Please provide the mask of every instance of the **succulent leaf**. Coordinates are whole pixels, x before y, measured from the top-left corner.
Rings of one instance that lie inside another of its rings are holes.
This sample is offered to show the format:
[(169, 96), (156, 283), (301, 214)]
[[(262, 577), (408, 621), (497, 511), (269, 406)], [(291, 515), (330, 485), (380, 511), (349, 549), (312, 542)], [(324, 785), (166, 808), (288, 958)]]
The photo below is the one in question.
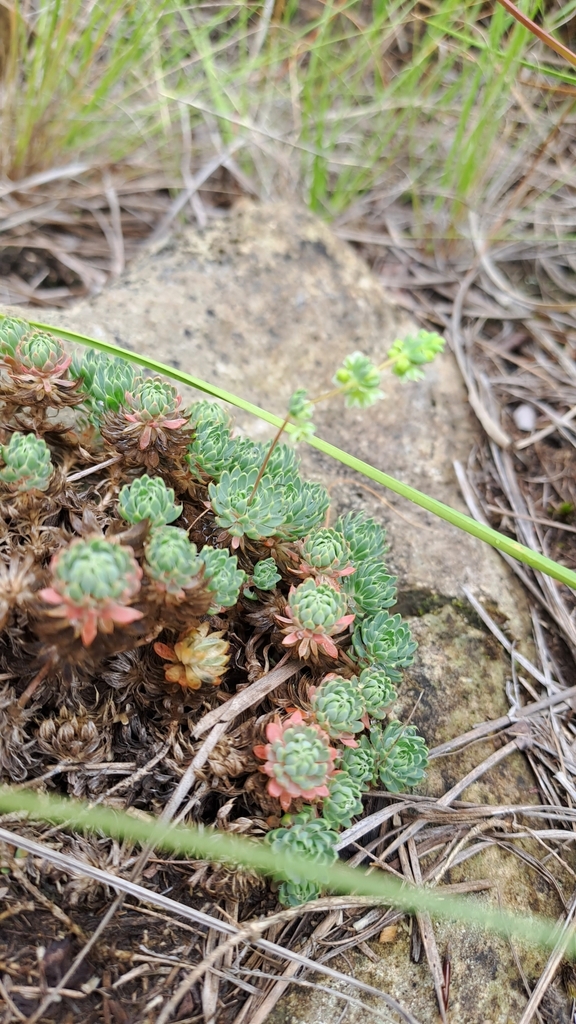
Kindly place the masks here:
[(424, 740), (413, 725), (405, 726), (397, 721), (391, 721), (384, 731), (381, 726), (376, 726), (370, 730), (371, 743), (375, 752), (379, 777), (388, 790), (394, 793), (401, 792), (416, 785), (424, 778), (428, 760), (428, 751)]
[(0, 480), (8, 490), (14, 493), (22, 493), (33, 490), (44, 491), (48, 488), (53, 472), (50, 450), (44, 440), (32, 434), (24, 434), (14, 431), (7, 445), (0, 446), (0, 452), (5, 465), (0, 471)]
[(121, 517), (131, 524), (135, 524), (147, 518), (151, 527), (164, 526), (172, 522), (181, 515), (183, 506), (175, 504), (175, 496), (173, 488), (168, 488), (161, 477), (150, 477), (146, 474), (134, 480), (131, 485), (124, 485), (120, 491), (118, 499), (118, 511)]
[(231, 418), (225, 409), (217, 403), (206, 400), (200, 400), (193, 403), (189, 410), (189, 418), (190, 426), (196, 431), (204, 432), (214, 426), (220, 425), (229, 430), (232, 424)]
[(291, 880), (282, 882), (279, 887), (278, 894), (278, 900), (283, 906), (288, 907), (300, 906), (317, 898), (320, 894), (321, 890), (319, 885), (312, 881), (295, 882)]
[(337, 371), (333, 379), (333, 383), (340, 387), (344, 392), (345, 403), (347, 407), (367, 408), (383, 397), (383, 392), (379, 390), (380, 380), (380, 372), (373, 362), (360, 352), (357, 351), (346, 357), (342, 365)]
[(153, 579), (159, 588), (169, 594), (182, 598), (186, 589), (194, 585), (197, 577), (203, 566), (202, 561), (198, 555), (196, 545), (190, 542), (186, 531), (175, 527), (163, 526), (153, 530), (145, 547), (146, 571), (149, 577)]
[(344, 537), (335, 530), (328, 528), (319, 528), (314, 530), (306, 537), (301, 546), (302, 570), (308, 568), (323, 575), (343, 575), (350, 562), (350, 554), (348, 545)]
[(241, 587), (246, 578), (245, 572), (238, 568), (237, 556), (231, 555), (224, 549), (216, 549), (206, 545), (201, 551), (199, 556), (204, 566), (204, 574), (208, 590), (212, 592), (214, 596), (213, 604), (209, 610), (209, 614), (216, 614), (224, 608), (229, 608), (237, 603)]
[(330, 502), (327, 490), (319, 484), (299, 480), (288, 484), (282, 490), (283, 506), (283, 519), (277, 530), (278, 536), (283, 539), (291, 541), (305, 537), (311, 530), (320, 525), (325, 518)]
[[(229, 467), (233, 459), (236, 442), (231, 438), (228, 426), (218, 422), (204, 426), (197, 430), (194, 440), (189, 446), (186, 460), (194, 477), (201, 479), (207, 475), (217, 481), (225, 468)], [(213, 403), (204, 403), (208, 405)]]
[(392, 682), (401, 681), (400, 667), (406, 667), (412, 663), (417, 644), (412, 640), (410, 631), (407, 625), (403, 623), (399, 614), (391, 616), (385, 610), (372, 617), (365, 618), (356, 625), (353, 635), (352, 646), (356, 659), (384, 670)]
[(264, 591), (270, 591), (274, 590), (281, 577), (277, 570), (276, 564), (273, 558), (267, 558), (257, 562), (254, 567), (252, 577), (252, 584), (258, 589)]

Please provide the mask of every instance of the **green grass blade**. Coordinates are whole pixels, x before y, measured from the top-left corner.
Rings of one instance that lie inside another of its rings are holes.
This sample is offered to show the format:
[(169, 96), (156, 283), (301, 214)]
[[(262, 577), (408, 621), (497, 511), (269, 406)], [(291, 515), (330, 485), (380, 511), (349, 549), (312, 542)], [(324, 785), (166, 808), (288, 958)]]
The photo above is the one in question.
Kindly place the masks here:
[[(319, 450), (423, 508), (460, 529), (476, 537), (506, 554), (559, 581), (572, 589), (576, 589), (576, 573), (554, 561), (439, 501), (417, 490), (319, 438), (315, 437), (306, 442)], [(63, 338), (118, 356), (225, 401), (277, 427), (282, 424), (283, 419), (231, 393), (187, 373), (160, 362), (151, 357), (132, 352), (110, 343), (93, 339), (78, 333), (31, 320), (31, 324), (40, 329), (56, 333)]]
[[(438, 919), (453, 920), (487, 929), (504, 937), (553, 948), (560, 938), (557, 922), (540, 916), (521, 916), (459, 898), (449, 897), (432, 888), (413, 886), (381, 872), (364, 873), (361, 869), (354, 869), (339, 861), (329, 868), (297, 855), (273, 852), (265, 842), (193, 826), (168, 826), (160, 821), (148, 822), (134, 818), (125, 812), (66, 799), (3, 787), (0, 791), (0, 813), (26, 812), (37, 820), (45, 820), (68, 828), (96, 830), (114, 838), (143, 845), (152, 844), (177, 855), (249, 868), (266, 875), (291, 877), (295, 869), (303, 877), (337, 893), (371, 897), (409, 912), (426, 911)], [(576, 941), (573, 937), (567, 946), (567, 955), (576, 953)]]

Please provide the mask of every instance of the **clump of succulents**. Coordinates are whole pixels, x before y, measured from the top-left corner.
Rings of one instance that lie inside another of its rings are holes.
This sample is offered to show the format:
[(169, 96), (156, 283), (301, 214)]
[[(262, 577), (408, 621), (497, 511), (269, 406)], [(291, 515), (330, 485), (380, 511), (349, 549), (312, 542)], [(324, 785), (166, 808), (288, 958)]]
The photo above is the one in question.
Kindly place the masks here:
[[(338, 833), (363, 812), (362, 797), (377, 785), (396, 793), (422, 782), (428, 758), (423, 738), (391, 717), (402, 669), (411, 663), (416, 646), (400, 616), (388, 612), (396, 600), (396, 579), (387, 572), (385, 530), (361, 511), (350, 511), (329, 524), (329, 494), (320, 484), (303, 480), (293, 445), (235, 436), (228, 411), (204, 398), (185, 410), (175, 387), (161, 378), (144, 376), (127, 360), (87, 349), (70, 356), (59, 338), (13, 318), (0, 319), (0, 403), (4, 402), (0, 477), (5, 513), (0, 524), (0, 678), (15, 679), (20, 722), (29, 711), (35, 732), (17, 729), (18, 743), (49, 757), (75, 757), (80, 767), (62, 777), (69, 792), (92, 798), (106, 773), (81, 774), (94, 760), (134, 760), (134, 744), (146, 759), (170, 737), (175, 737), (161, 774), (149, 782), (155, 801), (163, 802), (168, 781), (198, 754), (199, 720), (278, 667), (289, 670), (288, 681), (244, 709), (234, 726), (216, 745), (200, 771), (203, 796), (193, 810), (203, 824), (211, 825), (215, 807), (223, 826), (244, 831), (251, 814), (259, 832), (282, 821), (267, 834), (272, 851), (329, 867), (337, 857)], [(339, 367), (333, 382), (347, 407), (366, 408), (379, 398), (382, 367), (356, 351)], [(414, 378), (441, 347), (442, 338), (422, 332), (393, 346), (388, 364), (399, 377)], [(277, 872), (278, 899), (293, 907), (318, 896), (321, 887), (296, 870)], [(300, 387), (291, 398), (285, 424), (296, 440), (312, 437), (314, 400)], [(4, 756), (0, 729), (0, 770), (42, 775), (43, 762)], [(42, 699), (31, 709), (29, 699), (43, 685)], [(266, 742), (254, 740), (263, 728)]]
[(32, 491), (46, 491), (50, 484), (54, 469), (51, 460), (51, 453), (45, 441), (32, 434), (25, 434), (15, 431), (12, 435), (8, 444), (0, 446), (0, 452), (4, 465), (0, 470), (0, 485), (12, 493), (26, 493)]

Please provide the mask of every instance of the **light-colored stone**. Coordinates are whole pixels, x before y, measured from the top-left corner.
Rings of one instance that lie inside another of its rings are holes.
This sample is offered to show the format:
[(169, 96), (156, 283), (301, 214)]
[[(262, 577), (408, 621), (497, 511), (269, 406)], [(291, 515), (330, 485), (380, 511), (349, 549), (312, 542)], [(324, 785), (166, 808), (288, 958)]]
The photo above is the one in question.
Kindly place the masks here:
[[(361, 260), (313, 215), (288, 203), (258, 206), (246, 201), (201, 233), (191, 228), (156, 252), (143, 254), (108, 291), (67, 311), (44, 313), (45, 321), (152, 355), (280, 414), (295, 387), (305, 385), (312, 395), (329, 387), (333, 371), (346, 355), (357, 348), (381, 362), (394, 339), (415, 327), (389, 300)], [(398, 573), (402, 606), (420, 643), (420, 652), (402, 690), (398, 711), (407, 715), (421, 691), (422, 698), (414, 719), (432, 746), (508, 709), (504, 690), (510, 664), (496, 642), (477, 626), (460, 594), (464, 582), (488, 603), (500, 624), (519, 644), (526, 640), (530, 626), (524, 597), (511, 573), (495, 552), (470, 537), (314, 451), (301, 446), (305, 471), (330, 486), (336, 511), (362, 507), (388, 527), (391, 543), (390, 566)], [(467, 459), (475, 429), (456, 364), (448, 351), (427, 370), (424, 382), (404, 385), (392, 378), (385, 381), (386, 399), (368, 411), (345, 410), (339, 402), (317, 410), (318, 435), (425, 492), (465, 512), (452, 467), (453, 459)], [(470, 1024), (505, 1024), (519, 1015), (526, 999), (508, 943), (444, 923), (436, 928), (442, 954), (450, 943), (453, 969), (452, 1020)], [(350, 962), (360, 977), (391, 992), (425, 1024), (438, 1020), (428, 967), (410, 963), (407, 937), (401, 928), (396, 943), (373, 947), (379, 959), (377, 965), (355, 952)], [(528, 867), (509, 853), (493, 848), (452, 871), (451, 880), (491, 876), (498, 886), (485, 899), (515, 909), (558, 913), (557, 903)], [(523, 757), (517, 753), (464, 794), (464, 799), (493, 803), (538, 801), (534, 780)], [(338, 1019), (338, 1002), (319, 993), (293, 988), (269, 1018), (275, 1023), (302, 1021), (313, 1024)], [(493, 740), (432, 764), (426, 786), (429, 793), (443, 792), (494, 749)], [(236, 421), (256, 438), (271, 436), (268, 425), (239, 413)], [(543, 962), (542, 954), (521, 953), (528, 979), (533, 982)], [(367, 1011), (350, 1008), (346, 1021), (368, 1021)]]

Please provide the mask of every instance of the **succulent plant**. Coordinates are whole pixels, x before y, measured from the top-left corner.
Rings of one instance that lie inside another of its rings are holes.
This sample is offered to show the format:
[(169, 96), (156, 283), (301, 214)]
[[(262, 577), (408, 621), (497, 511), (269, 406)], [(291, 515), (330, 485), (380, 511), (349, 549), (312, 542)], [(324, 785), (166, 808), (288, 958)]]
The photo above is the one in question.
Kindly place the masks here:
[(328, 734), (317, 725), (305, 723), (301, 712), (296, 711), (282, 723), (277, 719), (266, 726), (266, 737), (269, 743), (254, 747), (255, 756), (266, 761), (259, 771), (269, 776), (268, 789), (270, 796), (279, 799), (282, 809), (287, 811), (293, 799), (313, 800), (328, 796), (329, 790), (327, 784), (334, 771), (334, 760), (338, 752), (330, 747)]
[(325, 518), (330, 502), (328, 492), (319, 484), (298, 480), (288, 484), (282, 490), (284, 508), (282, 521), (278, 528), (277, 533), (280, 538), (291, 541), (305, 537), (310, 531), (321, 524)]
[(225, 469), (231, 464), (236, 443), (231, 437), (228, 427), (220, 422), (198, 428), (193, 442), (189, 445), (186, 460), (194, 477), (198, 479), (202, 479), (207, 476), (217, 480)]
[(145, 547), (146, 569), (147, 574), (155, 583), (158, 589), (179, 599), (184, 599), (186, 589), (196, 585), (198, 575), (204, 565), (198, 555), (196, 545), (191, 543), (185, 530), (167, 526), (162, 526), (153, 530)]
[(143, 450), (153, 442), (158, 431), (175, 430), (181, 427), (187, 422), (187, 418), (177, 414), (182, 400), (175, 387), (158, 377), (144, 379), (136, 378), (132, 392), (125, 395), (125, 403), (133, 412), (124, 412), (124, 418), (134, 426), (139, 435), (139, 447)]
[(80, 381), (80, 389), (85, 395), (90, 405), (101, 413), (106, 410), (117, 412), (125, 402), (126, 393), (132, 391), (136, 378), (134, 367), (125, 359), (118, 357), (111, 357), (104, 353), (93, 349), (88, 349), (74, 355), (70, 369), (71, 375)]
[(441, 336), (434, 332), (428, 332), (420, 329), (416, 334), (395, 341), (388, 353), (388, 357), (392, 362), (392, 372), (403, 379), (415, 381), (423, 378), (424, 374), (421, 368), (422, 365), (432, 361), (438, 353), (442, 352), (445, 342)]
[(238, 600), (241, 586), (246, 579), (246, 575), (244, 571), (238, 568), (237, 556), (229, 554), (227, 550), (205, 546), (201, 551), (199, 556), (204, 566), (204, 576), (208, 589), (214, 596), (213, 604), (209, 610), (209, 614), (216, 614), (224, 608), (232, 607)]
[(238, 547), (244, 537), (255, 540), (271, 536), (275, 533), (283, 518), (282, 492), (274, 488), (273, 484), (263, 478), (254, 492), (258, 471), (254, 469), (247, 473), (237, 467), (231, 471), (225, 470), (222, 474), (219, 483), (210, 483), (208, 489), (210, 500), (217, 524), (228, 532), (232, 538), (232, 549)]
[(39, 596), (49, 604), (55, 606), (51, 614), (66, 619), (80, 637), (84, 646), (89, 646), (95, 639), (99, 629), (105, 633), (111, 633), (116, 625), (125, 625), (142, 618), (142, 612), (127, 606), (139, 591), (142, 572), (130, 549), (98, 537), (85, 540), (81, 539), (73, 541), (65, 548), (55, 554), (51, 563), (51, 586), (39, 591)]
[(330, 673), (319, 686), (311, 688), (311, 705), (317, 723), (333, 738), (347, 745), (356, 746), (353, 735), (362, 731), (366, 727), (362, 719), (365, 712), (364, 703), (355, 683)]
[(312, 881), (305, 881), (297, 882), (290, 879), (281, 883), (278, 890), (278, 900), (284, 907), (293, 907), (303, 905), (317, 898), (321, 894), (321, 889), (319, 885)]
[(206, 400), (200, 400), (193, 403), (189, 410), (189, 419), (190, 425), (194, 430), (203, 432), (213, 426), (221, 425), (229, 429), (232, 423), (231, 418), (225, 409), (217, 403)]
[(16, 347), (20, 341), (31, 329), (28, 323), (20, 319), (9, 317), (5, 317), (0, 323), (0, 355), (14, 355)]
[(258, 561), (255, 565), (252, 574), (252, 584), (258, 589), (264, 591), (270, 591), (274, 590), (281, 577), (277, 570), (276, 564), (273, 558), (269, 558)]
[(222, 639), (224, 631), (209, 632), (209, 624), (205, 622), (191, 629), (171, 647), (161, 642), (154, 643), (154, 650), (162, 658), (172, 663), (164, 667), (166, 680), (194, 690), (199, 689), (204, 682), (218, 687), (230, 661), (229, 643)]
[(334, 828), (347, 828), (351, 826), (353, 817), (362, 813), (363, 807), (361, 798), (362, 792), (360, 785), (345, 771), (340, 770), (328, 780), (328, 794), (322, 804), (322, 814), (325, 820)]
[(351, 511), (337, 520), (335, 530), (342, 534), (348, 544), (353, 565), (359, 565), (364, 562), (372, 560), (382, 560), (388, 549), (385, 532), (381, 526), (362, 512)]
[[(229, 467), (231, 471), (236, 470), (248, 474), (254, 471), (256, 474), (260, 471), (265, 455), (265, 445), (257, 443), (246, 437), (234, 438), (234, 446)], [(266, 483), (269, 485), (271, 481), (268, 477)]]
[(367, 408), (383, 397), (383, 392), (379, 390), (380, 382), (380, 372), (373, 362), (360, 352), (357, 351), (346, 357), (342, 365), (337, 371), (332, 382), (343, 390), (346, 407), (352, 407)]
[(388, 574), (384, 564), (377, 560), (369, 560), (358, 563), (355, 572), (345, 580), (344, 589), (348, 597), (350, 607), (359, 615), (372, 615), (383, 609), (387, 609), (396, 603), (397, 595), (396, 587), (397, 577)]
[[(276, 444), (272, 450), (266, 465), (265, 476), (270, 477), (276, 486), (299, 482), (299, 459), (294, 449), (285, 444)], [(262, 459), (266, 456), (270, 448), (270, 444), (263, 446), (262, 452)]]
[(313, 403), (307, 397), (307, 390), (303, 388), (298, 388), (293, 393), (290, 400), (288, 410), (288, 417), (293, 426), (291, 433), (292, 438), (296, 442), (308, 439), (314, 435), (315, 431), (315, 427), (312, 420), (314, 408)]
[(416, 785), (424, 778), (428, 760), (428, 751), (424, 740), (413, 725), (405, 726), (397, 721), (391, 721), (384, 731), (379, 725), (370, 730), (371, 743), (376, 755), (378, 775), (383, 784), (390, 792), (397, 793)]
[(355, 572), (354, 568), (350, 563), (350, 554), (347, 542), (342, 535), (335, 530), (328, 528), (318, 528), (310, 533), (300, 545), (301, 561), (298, 571), (303, 574), (337, 577), (347, 576)]
[[(339, 836), (321, 817), (303, 823), (297, 823), (289, 828), (278, 828), (267, 833), (266, 840), (272, 848), (272, 852), (285, 855), (293, 854), (299, 857), (306, 857), (315, 863), (328, 866), (334, 863), (337, 858), (336, 844)], [(297, 869), (291, 869), (289, 878), (283, 881), (278, 894), (279, 901), (286, 906), (295, 906), (315, 898), (320, 893), (320, 886), (313, 882), (309, 882)], [(286, 878), (284, 873), (277, 878)]]
[(376, 754), (367, 737), (363, 735), (355, 748), (347, 747), (342, 754), (341, 766), (348, 776), (356, 782), (362, 792), (366, 792), (377, 779), (377, 759)]
[(164, 526), (178, 518), (182, 512), (182, 505), (176, 505), (174, 492), (173, 488), (168, 488), (161, 477), (150, 477), (145, 474), (128, 485), (124, 485), (120, 491), (118, 499), (118, 512), (123, 519), (132, 524), (148, 519), (150, 527)]
[(403, 623), (400, 614), (390, 616), (385, 610), (372, 617), (363, 619), (355, 627), (352, 640), (353, 651), (356, 659), (384, 670), (392, 682), (398, 682), (402, 679), (398, 668), (411, 665), (417, 645), (412, 639), (408, 626)]
[(24, 434), (14, 431), (7, 445), (0, 446), (0, 452), (5, 465), (0, 471), (0, 481), (11, 493), (21, 493), (35, 490), (40, 491), (47, 491), (53, 472), (50, 450), (44, 440), (32, 434)]
[(276, 616), (278, 621), (285, 624), (284, 631), (286, 635), (283, 641), (284, 646), (293, 646), (298, 644), (298, 657), (305, 658), (309, 656), (317, 657), (319, 648), (328, 656), (338, 658), (338, 649), (331, 638), (345, 629), (354, 619), (354, 614), (346, 614), (347, 603), (345, 595), (327, 583), (318, 583), (311, 577), (295, 588), (291, 588), (284, 616)]
[(390, 679), (384, 670), (374, 666), (370, 666), (362, 670), (358, 682), (358, 689), (364, 703), (366, 711), (371, 718), (382, 719), (386, 716), (387, 710), (397, 698), (397, 694)]
[(4, 361), (9, 369), (9, 374), (15, 384), (28, 390), (35, 400), (40, 400), (60, 389), (76, 389), (76, 381), (66, 376), (73, 357), (67, 354), (58, 338), (44, 332), (33, 331), (23, 335), (15, 346), (13, 354), (4, 354)]

